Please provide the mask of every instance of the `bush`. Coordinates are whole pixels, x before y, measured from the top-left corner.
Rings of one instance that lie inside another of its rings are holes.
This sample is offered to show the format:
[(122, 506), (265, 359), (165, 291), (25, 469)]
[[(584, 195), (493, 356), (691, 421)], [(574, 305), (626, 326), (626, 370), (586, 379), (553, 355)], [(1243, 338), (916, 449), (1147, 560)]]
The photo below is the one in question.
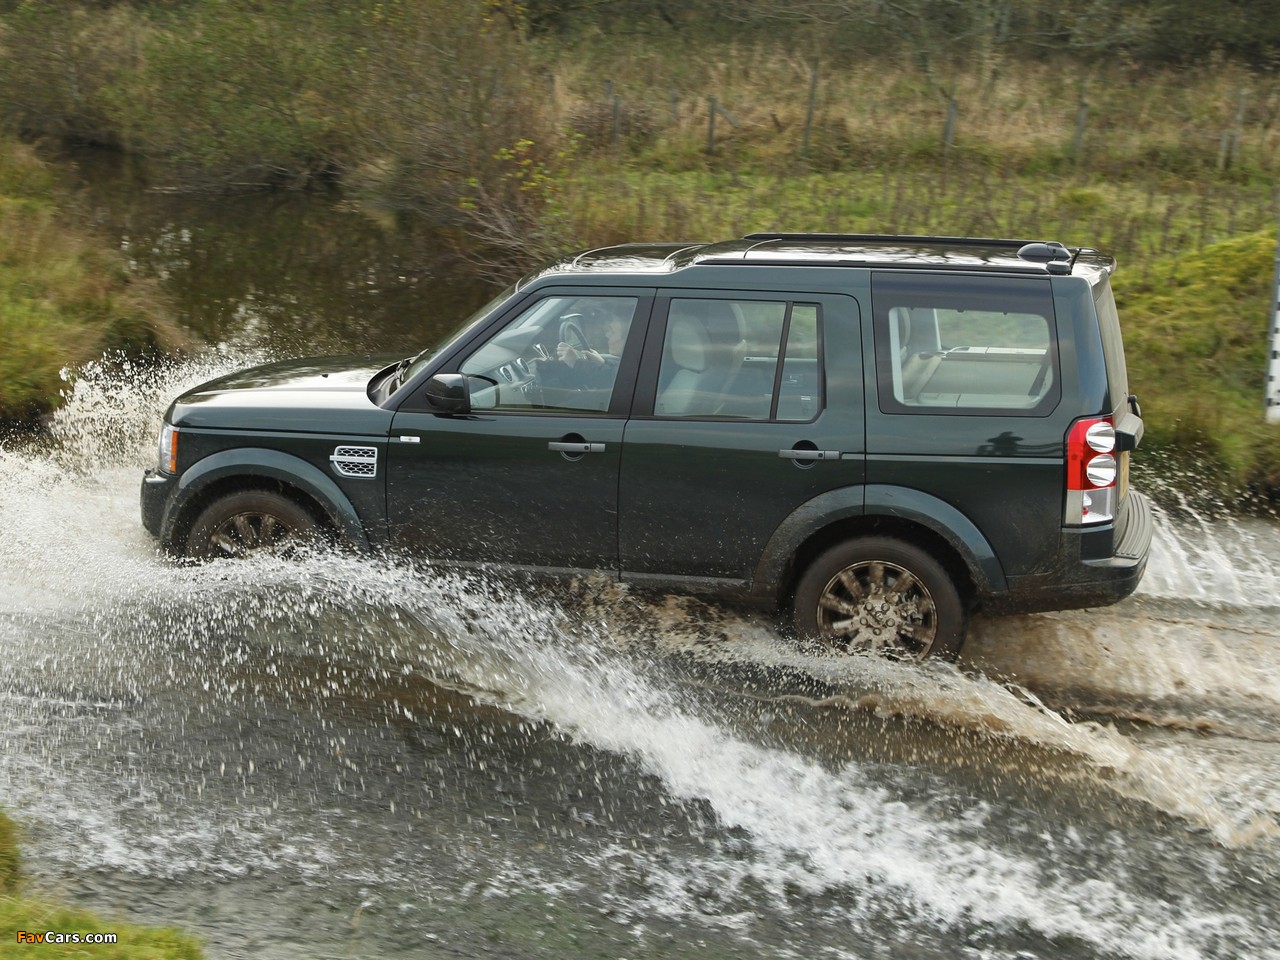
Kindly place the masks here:
[(1211, 245), (1200, 252), (1162, 260), (1141, 273), (1117, 273), (1115, 285), (1126, 342), (1131, 388), (1141, 397), (1150, 447), (1197, 450), (1216, 464), (1223, 489), (1256, 488), (1280, 491), (1280, 427), (1264, 422), (1264, 398), (1269, 307), (1276, 249), (1274, 234), (1261, 232)]
[(63, 387), (62, 369), (99, 357), (106, 349), (139, 352), (180, 346), (186, 339), (165, 315), (153, 288), (129, 278), (118, 255), (67, 226), (56, 209), (54, 186), (29, 148), (0, 142), (0, 340), (6, 347), (0, 354), (0, 420), (27, 419), (55, 407)]

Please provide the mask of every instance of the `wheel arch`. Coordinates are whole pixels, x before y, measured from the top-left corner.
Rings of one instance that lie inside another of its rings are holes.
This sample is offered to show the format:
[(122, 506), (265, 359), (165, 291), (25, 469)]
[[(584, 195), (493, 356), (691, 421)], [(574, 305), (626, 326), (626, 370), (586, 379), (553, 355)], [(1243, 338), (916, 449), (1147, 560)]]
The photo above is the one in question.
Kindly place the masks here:
[(264, 448), (238, 448), (219, 452), (199, 461), (182, 474), (178, 488), (164, 519), (161, 541), (171, 547), (182, 543), (199, 513), (213, 501), (230, 493), (246, 490), (267, 490), (286, 496), (311, 513), (319, 523), (361, 549), (368, 550), (370, 545), (362, 523), (351, 502), (335, 482), (310, 463), (295, 456)]
[(800, 507), (775, 531), (758, 566), (755, 578), (755, 592), (770, 594), (779, 606), (790, 603), (798, 580), (812, 561), (835, 543), (862, 536), (889, 536), (918, 546), (937, 558), (967, 601), (1008, 591), (1003, 569), (989, 542), (972, 521), (950, 504), (917, 490), (887, 485), (862, 486), (860, 502), (848, 491), (832, 491)]

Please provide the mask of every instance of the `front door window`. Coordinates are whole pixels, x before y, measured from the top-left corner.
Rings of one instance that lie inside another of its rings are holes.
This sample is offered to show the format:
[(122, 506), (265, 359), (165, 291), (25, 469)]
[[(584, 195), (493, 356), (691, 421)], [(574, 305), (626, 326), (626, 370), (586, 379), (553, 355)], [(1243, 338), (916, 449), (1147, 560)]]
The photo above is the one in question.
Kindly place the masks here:
[(558, 296), (540, 300), (518, 315), (462, 362), (458, 371), (472, 377), (471, 398), (472, 409), (541, 412), (605, 413), (609, 410), (639, 298), (620, 296)]

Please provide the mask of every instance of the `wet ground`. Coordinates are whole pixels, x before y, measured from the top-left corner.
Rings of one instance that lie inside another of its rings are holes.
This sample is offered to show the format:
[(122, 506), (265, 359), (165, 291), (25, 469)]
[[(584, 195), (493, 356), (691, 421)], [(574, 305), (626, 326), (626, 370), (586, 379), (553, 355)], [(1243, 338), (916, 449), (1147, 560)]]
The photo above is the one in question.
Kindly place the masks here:
[(0, 446), (0, 801), (25, 824), (27, 865), (43, 885), (130, 920), (182, 923), (204, 937), (211, 958), (446, 957), (1220, 958), (1280, 956), (1280, 567), (1280, 528), (1268, 521), (1162, 510), (1149, 574), (1138, 596), (1110, 609), (977, 622), (959, 664), (917, 666), (806, 657), (777, 636), (767, 617), (588, 582), (560, 591), (452, 577), (410, 560), (329, 555), (192, 568), (160, 559), (137, 522), (137, 488), (165, 400), (182, 386), (255, 358), (238, 353), (162, 370), (104, 370), (82, 377), (51, 437)]

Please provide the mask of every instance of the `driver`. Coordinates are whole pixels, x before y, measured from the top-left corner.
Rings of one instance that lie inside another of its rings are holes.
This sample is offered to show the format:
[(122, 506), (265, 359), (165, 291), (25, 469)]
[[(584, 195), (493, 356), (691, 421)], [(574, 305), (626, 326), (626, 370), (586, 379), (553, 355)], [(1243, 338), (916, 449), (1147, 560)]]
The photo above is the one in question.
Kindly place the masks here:
[(588, 314), (578, 315), (584, 342), (576, 346), (562, 339), (556, 346), (555, 354), (561, 366), (560, 386), (594, 390), (607, 390), (611, 388), (615, 377), (630, 325), (630, 311), (625, 315), (611, 305), (598, 305)]
[(584, 344), (581, 349), (563, 341), (557, 344), (556, 353), (560, 361), (572, 369), (580, 363), (585, 365), (584, 370), (592, 366), (617, 365), (625, 343), (628, 326), (626, 319), (616, 314), (609, 314), (598, 325), (598, 332), (591, 335), (591, 340), (600, 345), (601, 351)]

